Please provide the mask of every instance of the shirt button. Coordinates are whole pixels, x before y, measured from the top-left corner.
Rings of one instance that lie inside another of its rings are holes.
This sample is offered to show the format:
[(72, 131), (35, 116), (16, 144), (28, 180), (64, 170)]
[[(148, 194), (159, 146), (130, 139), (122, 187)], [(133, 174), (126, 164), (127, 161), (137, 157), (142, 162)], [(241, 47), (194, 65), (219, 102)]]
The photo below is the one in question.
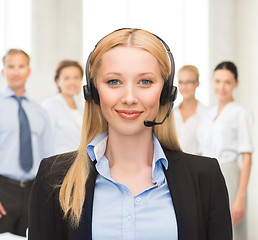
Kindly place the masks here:
[(130, 221), (132, 220), (132, 216), (129, 215), (127, 218), (129, 222)]
[(158, 187), (162, 186), (161, 185), (161, 183), (158, 183)]
[(136, 199), (137, 202), (140, 202), (141, 200), (140, 196), (139, 198), (138, 196)]

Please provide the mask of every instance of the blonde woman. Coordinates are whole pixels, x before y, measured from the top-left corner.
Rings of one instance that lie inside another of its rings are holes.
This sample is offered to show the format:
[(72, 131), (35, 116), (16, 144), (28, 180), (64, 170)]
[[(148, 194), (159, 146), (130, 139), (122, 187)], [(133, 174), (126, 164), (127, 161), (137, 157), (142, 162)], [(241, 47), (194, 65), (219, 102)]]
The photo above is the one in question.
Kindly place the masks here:
[(197, 128), (199, 124), (200, 118), (202, 114), (207, 108), (201, 102), (196, 99), (195, 94), (197, 87), (199, 87), (199, 72), (198, 68), (193, 65), (184, 65), (179, 69), (178, 74), (178, 83), (179, 91), (183, 98), (182, 102), (176, 107), (174, 112), (177, 132), (179, 141), (183, 151), (189, 153), (198, 154)]
[(103, 38), (90, 55), (86, 67), (87, 85), (84, 90), (86, 99), (80, 147), (77, 151), (49, 158), (42, 161), (31, 195), (30, 210), (29, 239), (67, 240), (96, 239), (106, 240), (135, 239), (178, 239), (182, 240), (231, 239), (231, 223), (226, 186), (218, 164), (216, 160), (182, 153), (178, 143), (172, 115), (169, 114), (173, 105), (176, 89), (173, 85), (174, 65), (172, 56), (167, 45), (161, 39), (147, 31), (138, 29), (120, 29)]

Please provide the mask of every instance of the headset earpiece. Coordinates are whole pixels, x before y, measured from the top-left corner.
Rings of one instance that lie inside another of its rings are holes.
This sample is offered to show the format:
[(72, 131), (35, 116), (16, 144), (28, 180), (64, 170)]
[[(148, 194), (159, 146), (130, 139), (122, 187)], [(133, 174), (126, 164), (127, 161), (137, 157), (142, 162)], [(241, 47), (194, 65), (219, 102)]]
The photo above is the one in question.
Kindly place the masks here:
[(176, 86), (172, 86), (172, 87), (171, 91), (168, 86), (168, 82), (170, 81), (166, 81), (164, 84), (161, 94), (160, 100), (160, 104), (163, 105), (164, 105), (168, 102), (174, 102), (176, 100), (177, 94), (177, 88)]
[(84, 98), (86, 101), (90, 101), (91, 99), (91, 92), (88, 88), (88, 85), (84, 85), (83, 88)]
[(90, 76), (90, 70), (89, 68), (91, 59), (94, 51), (92, 51), (89, 55), (89, 57), (88, 57), (85, 69), (86, 79), (87, 85), (84, 85), (83, 88), (84, 96), (85, 100), (89, 102), (90, 102), (92, 98), (96, 104), (99, 104), (100, 100), (99, 99), (99, 95), (95, 86), (93, 80)]
[(99, 96), (98, 92), (94, 84), (92, 79), (89, 80), (91, 81), (87, 81), (87, 85), (84, 85), (83, 87), (83, 91), (85, 100), (89, 102), (90, 102), (92, 98), (96, 104), (99, 104), (100, 103)]
[(164, 82), (164, 84), (161, 95), (160, 99), (160, 103), (161, 105), (165, 105), (168, 102), (173, 102), (176, 100), (177, 94), (177, 87), (174, 86), (173, 83), (174, 76), (175, 72), (175, 68), (174, 59), (172, 54), (168, 46), (162, 39), (155, 35), (158, 39), (162, 42), (166, 49), (168, 54), (171, 66), (171, 73), (168, 80)]

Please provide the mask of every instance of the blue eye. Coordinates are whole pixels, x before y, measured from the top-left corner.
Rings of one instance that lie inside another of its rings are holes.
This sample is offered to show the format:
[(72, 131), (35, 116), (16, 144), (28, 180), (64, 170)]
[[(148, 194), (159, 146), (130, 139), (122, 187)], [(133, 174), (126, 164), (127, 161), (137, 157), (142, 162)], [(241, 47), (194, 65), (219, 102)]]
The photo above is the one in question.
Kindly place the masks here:
[(143, 79), (142, 81), (141, 79), (141, 84), (146, 85), (150, 84), (151, 82), (151, 81), (147, 79)]
[(113, 80), (109, 80), (107, 83), (111, 85), (118, 85), (119, 83), (119, 81), (114, 79)]

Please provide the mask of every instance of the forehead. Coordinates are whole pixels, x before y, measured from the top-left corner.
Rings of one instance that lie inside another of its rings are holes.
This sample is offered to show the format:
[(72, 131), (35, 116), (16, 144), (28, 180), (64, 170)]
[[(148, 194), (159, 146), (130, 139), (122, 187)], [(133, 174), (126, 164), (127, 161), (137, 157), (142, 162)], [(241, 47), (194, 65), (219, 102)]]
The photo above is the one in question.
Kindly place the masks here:
[(25, 65), (23, 64), (29, 65), (29, 61), (28, 57), (24, 54), (19, 52), (15, 53), (11, 53), (6, 56), (4, 63), (4, 65), (9, 64), (21, 64)]
[(215, 71), (213, 76), (214, 76), (215, 79), (219, 79), (224, 80), (224, 79), (231, 80), (231, 79), (235, 80), (235, 76), (234, 75), (230, 70), (224, 69), (219, 69)]
[(79, 67), (75, 66), (66, 66), (61, 69), (60, 74), (69, 73), (76, 73), (76, 74), (80, 73), (80, 71)]
[[(116, 68), (121, 70), (126, 69), (138, 69), (139, 71), (145, 69), (145, 70), (149, 69), (150, 70), (154, 68), (160, 69), (158, 62), (158, 61), (154, 56), (154, 55), (149, 52), (148, 51), (141, 48), (131, 47), (122, 46), (118, 46), (109, 50), (105, 53), (103, 55), (101, 61), (100, 68), (105, 68), (105, 66), (109, 69)], [(123, 66), (124, 68), (121, 67)]]
[(196, 79), (197, 76), (196, 73), (190, 70), (185, 69), (178, 72), (178, 78), (183, 80), (186, 79), (186, 80), (189, 79)]

